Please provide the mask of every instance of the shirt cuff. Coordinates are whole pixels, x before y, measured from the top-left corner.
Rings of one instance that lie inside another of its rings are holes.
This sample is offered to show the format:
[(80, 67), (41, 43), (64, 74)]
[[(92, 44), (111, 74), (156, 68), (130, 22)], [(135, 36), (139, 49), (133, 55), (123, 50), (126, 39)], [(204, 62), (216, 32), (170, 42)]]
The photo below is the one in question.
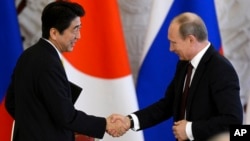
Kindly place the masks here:
[(133, 126), (132, 130), (136, 131), (140, 129), (139, 121), (137, 116), (134, 114), (130, 114), (131, 118), (132, 117), (134, 124), (134, 128)]
[(188, 139), (192, 141), (193, 140), (194, 140), (193, 134), (192, 131), (192, 122), (187, 122), (186, 128), (186, 132)]

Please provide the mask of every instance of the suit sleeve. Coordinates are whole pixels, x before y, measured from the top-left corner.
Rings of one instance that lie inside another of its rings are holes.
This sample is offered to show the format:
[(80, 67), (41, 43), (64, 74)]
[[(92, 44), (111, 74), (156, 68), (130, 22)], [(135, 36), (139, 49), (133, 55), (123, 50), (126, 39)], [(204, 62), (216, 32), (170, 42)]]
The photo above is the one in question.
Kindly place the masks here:
[[(164, 121), (165, 120), (169, 119), (172, 116), (173, 112), (173, 101), (170, 100), (173, 93), (172, 94), (168, 93), (170, 94), (165, 94), (169, 97), (168, 98), (164, 97), (158, 101), (147, 107), (141, 110), (134, 112), (134, 114), (138, 117), (140, 128), (139, 130), (142, 130), (151, 127)], [(169, 90), (172, 88), (169, 88), (167, 93), (171, 91)], [(169, 86), (171, 87), (172, 85)]]
[(153, 126), (168, 119), (174, 115), (175, 102), (176, 90), (175, 92), (176, 82), (179, 78), (180, 80), (180, 68), (187, 62), (181, 62), (179, 61), (176, 68), (176, 71), (174, 79), (173, 79), (166, 90), (165, 95), (163, 98), (147, 107), (134, 113), (135, 114), (136, 114), (139, 120), (140, 128), (140, 130)]

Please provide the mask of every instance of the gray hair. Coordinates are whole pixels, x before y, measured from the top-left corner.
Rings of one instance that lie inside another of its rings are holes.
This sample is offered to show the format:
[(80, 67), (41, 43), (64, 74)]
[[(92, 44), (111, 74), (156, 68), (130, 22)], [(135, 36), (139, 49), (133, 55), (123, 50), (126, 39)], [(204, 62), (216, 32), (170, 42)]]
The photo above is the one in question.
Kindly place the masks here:
[(184, 39), (189, 35), (191, 35), (195, 36), (198, 41), (204, 41), (208, 39), (208, 34), (206, 26), (203, 21), (198, 15), (191, 13), (183, 13), (175, 18), (174, 21), (178, 23), (180, 25), (179, 28), (179, 32), (183, 40)]

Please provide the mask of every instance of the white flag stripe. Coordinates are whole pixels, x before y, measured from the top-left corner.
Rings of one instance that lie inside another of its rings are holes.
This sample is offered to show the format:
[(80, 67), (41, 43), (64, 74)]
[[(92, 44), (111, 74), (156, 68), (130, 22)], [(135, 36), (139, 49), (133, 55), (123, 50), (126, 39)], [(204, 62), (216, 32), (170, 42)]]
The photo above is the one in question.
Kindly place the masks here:
[[(156, 36), (160, 29), (161, 25), (162, 25), (167, 14), (173, 2), (173, 0), (156, 0), (152, 2), (154, 3), (153, 4), (152, 9), (150, 17), (148, 30), (146, 36), (145, 43), (143, 49), (142, 55), (141, 58), (140, 63), (141, 65), (143, 61)], [(166, 32), (166, 40), (167, 38), (167, 30)]]

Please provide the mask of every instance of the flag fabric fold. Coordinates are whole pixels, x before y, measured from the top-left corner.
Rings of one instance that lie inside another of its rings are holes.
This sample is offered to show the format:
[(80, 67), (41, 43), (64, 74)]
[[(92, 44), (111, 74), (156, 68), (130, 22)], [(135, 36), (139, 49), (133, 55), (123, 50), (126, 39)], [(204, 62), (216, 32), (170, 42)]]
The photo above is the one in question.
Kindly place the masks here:
[(4, 106), (4, 100), (8, 85), (9, 85), (11, 79), (11, 75), (14, 67), (18, 58), (22, 51), (21, 35), (20, 34), (19, 27), (17, 19), (17, 15), (14, 1), (10, 0), (7, 1), (0, 1), (0, 19), (2, 19), (0, 23), (0, 43), (1, 47), (0, 58), (0, 71), (1, 69), (0, 78), (0, 116), (0, 140), (3, 141), (10, 141), (12, 126), (13, 119), (8, 114)]
[[(215, 8), (214, 1), (186, 0), (175, 0), (169, 1), (161, 0), (153, 1), (153, 5), (150, 22), (144, 49), (145, 49), (143, 57), (141, 62), (141, 66), (139, 71), (138, 78), (136, 86), (137, 97), (140, 109), (145, 107), (155, 102), (164, 96), (166, 90), (171, 80), (174, 75), (176, 64), (178, 60), (177, 56), (169, 51), (169, 42), (167, 38), (167, 33), (170, 22), (174, 17), (181, 13), (186, 12), (193, 12), (199, 15), (204, 21), (207, 27), (208, 31), (209, 39), (212, 43), (217, 49), (221, 48), (221, 43), (217, 20)], [(172, 132), (172, 127), (173, 123), (172, 118), (160, 124), (148, 129), (144, 129), (144, 137), (145, 141), (150, 141), (154, 140), (161, 141), (169, 140), (170, 141), (174, 141), (175, 139)]]

